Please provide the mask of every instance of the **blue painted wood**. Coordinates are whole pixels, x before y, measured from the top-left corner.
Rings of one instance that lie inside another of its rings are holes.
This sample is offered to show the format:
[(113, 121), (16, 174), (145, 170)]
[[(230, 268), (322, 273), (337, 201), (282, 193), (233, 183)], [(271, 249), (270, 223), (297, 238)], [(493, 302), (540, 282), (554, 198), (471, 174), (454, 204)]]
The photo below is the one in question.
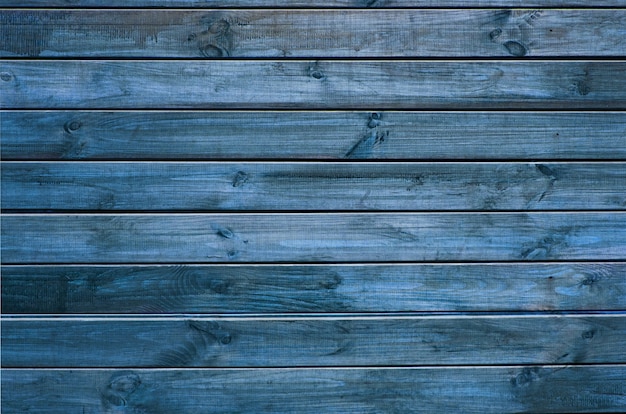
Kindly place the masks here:
[(209, 409), (216, 413), (250, 412), (259, 413), (293, 412), (304, 413), (334, 412), (341, 413), (408, 412), (446, 413), (457, 412), (484, 414), (554, 412), (622, 412), (625, 404), (625, 390), (626, 365), (577, 366), (558, 365), (554, 366), (533, 366), (417, 368), (313, 369), (198, 369), (176, 370), (143, 369), (77, 370), (7, 370), (3, 371), (2, 394), (3, 411), (26, 412), (30, 410), (48, 413), (71, 411), (94, 413), (122, 411), (144, 411), (152, 413), (197, 412)]
[(2, 220), (2, 259), (5, 264), (68, 263), (200, 263), (241, 262), (386, 262), (457, 261), (626, 260), (626, 214), (622, 212), (581, 212), (575, 213), (331, 213), (289, 214), (282, 213), (216, 214), (6, 214)]
[[(626, 315), (565, 316), (557, 315), (505, 316), (446, 316), (356, 316), (220, 318), (143, 318), (130, 320), (122, 318), (92, 318), (85, 320), (59, 318), (45, 319), (7, 319), (2, 324), (2, 366), (7, 367), (174, 367), (241, 367), (380, 366), (455, 365), (623, 363), (626, 344)], [(541, 330), (542, 335), (528, 335)]]
[[(625, 179), (621, 162), (626, 156), (626, 74), (623, 0), (520, 2), (443, 0), (331, 0), (322, 6), (348, 8), (338, 13), (301, 0), (152, 1), (138, 0), (133, 7), (189, 7), (203, 10), (77, 10), (105, 6), (98, 0), (5, 0), (0, 11), (0, 49), (7, 59), (0, 62), (1, 146), (3, 162), (2, 185), (2, 219), (2, 412), (183, 412), (481, 412), (626, 412), (624, 265), (626, 257)], [(422, 7), (469, 7), (474, 10), (426, 10)], [(239, 213), (241, 209), (268, 210), (271, 214)], [(11, 6), (47, 9), (10, 11)], [(111, 60), (79, 60), (93, 55)], [(106, 7), (129, 6), (114, 0)], [(173, 214), (192, 210), (209, 214)], [(273, 8), (305, 6), (307, 10)], [(533, 60), (533, 56), (565, 58)], [(448, 59), (415, 60), (420, 56)], [(112, 59), (134, 56), (138, 61)]]
[(2, 107), (6, 109), (130, 109), (139, 108), (162, 109), (186, 108), (193, 109), (373, 109), (494, 109), (590, 109), (623, 110), (626, 106), (626, 61), (550, 61), (528, 60), (472, 61), (368, 60), (351, 61), (305, 60), (111, 61), (104, 60), (38, 61), (0, 60), (0, 87)]
[(519, 112), (382, 111), (368, 112), (336, 111), (134, 111), (66, 111), (40, 110), (36, 111), (0, 111), (1, 149), (4, 159), (92, 160), (96, 159), (119, 160), (229, 160), (282, 159), (335, 160), (339, 159), (448, 160), (488, 161), (513, 159), (538, 160), (580, 159), (585, 160), (626, 160), (626, 112)]
[(409, 163), (300, 163), (278, 162), (267, 163), (113, 162), (100, 163), (86, 162), (4, 162), (2, 170), (2, 208), (6, 210), (55, 211), (80, 210), (123, 211), (241, 211), (374, 210), (420, 211), (435, 210), (469, 211), (526, 210), (626, 210), (626, 163), (620, 163)]
[(602, 263), (423, 264), (383, 265), (197, 265), (171, 266), (166, 265), (128, 266), (2, 266), (2, 312), (14, 314), (96, 314), (233, 313), (356, 312), (507, 311), (584, 311), (597, 309), (619, 311), (626, 307), (626, 263)]
[(626, 53), (626, 38), (622, 30), (626, 23), (626, 11), (621, 9), (595, 9), (587, 10), (565, 9), (524, 10), (386, 9), (373, 11), (347, 10), (341, 13), (331, 10), (270, 10), (104, 10), (8, 10), (0, 13), (0, 23), (9, 40), (0, 46), (0, 56), (58, 57), (75, 58), (108, 57), (192, 58), (239, 57), (266, 57), (315, 58), (320, 57), (431, 57), (622, 56)]

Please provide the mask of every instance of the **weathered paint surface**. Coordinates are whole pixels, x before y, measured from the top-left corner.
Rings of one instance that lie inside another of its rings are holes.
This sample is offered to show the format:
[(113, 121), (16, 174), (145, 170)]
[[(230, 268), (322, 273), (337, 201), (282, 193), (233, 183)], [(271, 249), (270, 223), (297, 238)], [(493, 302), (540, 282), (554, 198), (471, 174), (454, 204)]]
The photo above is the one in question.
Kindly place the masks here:
[(176, 58), (267, 57), (402, 57), (411, 58), (429, 56), (444, 57), (467, 56), (493, 57), (556, 56), (614, 56), (626, 52), (622, 29), (626, 24), (626, 14), (607, 9), (584, 10), (570, 9), (534, 9), (439, 10), (435, 9), (381, 10), (352, 10), (339, 13), (333, 10), (210, 10), (186, 11), (162, 10), (95, 10), (83, 11), (25, 10), (7, 11), (0, 17), (4, 43), (0, 48), (0, 56), (57, 57), (133, 57)]
[(469, 61), (391, 60), (252, 60), (212, 59), (187, 61), (159, 60), (154, 61), (78, 60), (65, 61), (51, 60), (1, 60), (0, 104), (7, 109), (132, 109), (139, 108), (162, 109), (258, 109), (271, 108), (294, 109), (421, 109), (499, 110), (504, 109), (607, 109), (620, 110), (626, 107), (626, 61), (484, 60)]
[(614, 111), (578, 112), (574, 111), (560, 112), (491, 111), (487, 112), (435, 111), (267, 111), (82, 111), (30, 110), (0, 112), (2, 139), (0, 145), (4, 159), (75, 160), (285, 160), (302, 159), (311, 160), (419, 160), (423, 161), (460, 160), (482, 161), (505, 160), (608, 160), (622, 161), (626, 159), (626, 113)]
[(622, 0), (514, 0), (330, 0), (322, 3), (298, 0), (137, 0), (130, 6), (120, 0), (5, 0), (0, 11), (0, 79), (2, 366), (2, 412), (163, 413), (233, 412), (362, 413), (399, 412), (451, 413), (626, 412), (626, 86), (626, 3)]

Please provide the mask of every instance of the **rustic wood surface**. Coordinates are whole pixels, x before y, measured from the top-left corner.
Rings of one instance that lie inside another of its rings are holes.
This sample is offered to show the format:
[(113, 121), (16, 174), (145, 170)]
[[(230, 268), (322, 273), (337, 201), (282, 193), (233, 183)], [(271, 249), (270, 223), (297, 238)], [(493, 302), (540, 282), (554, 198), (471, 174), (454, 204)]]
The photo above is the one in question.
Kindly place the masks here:
[(2, 208), (10, 210), (152, 210), (157, 211), (336, 210), (397, 210), (412, 211), (435, 210), (581, 210), (626, 210), (626, 164), (619, 163), (389, 163), (218, 163), (108, 162), (104, 163), (82, 162), (4, 162), (2, 170)]
[(301, 0), (111, 0), (4, 0), (0, 6), (1, 306), (1, 412), (97, 413), (308, 412), (541, 413), (626, 412), (626, 23), (626, 0), (330, 0), (323, 4)]
[(27, 412), (32, 410), (44, 413), (71, 412), (95, 413), (132, 412), (167, 413), (204, 411), (208, 407), (215, 413), (247, 412), (282, 413), (356, 412), (361, 413), (396, 412), (448, 413), (461, 411), (465, 413), (610, 412), (621, 412), (626, 402), (625, 365), (599, 365), (583, 366), (551, 365), (547, 366), (451, 367), (442, 368), (290, 369), (191, 369), (179, 370), (140, 369), (128, 370), (106, 369), (4, 370), (2, 384), (2, 406), (8, 412)]
[(596, 263), (436, 264), (376, 265), (198, 265), (175, 266), (159, 265), (135, 266), (2, 266), (2, 312), (8, 314), (99, 314), (230, 313), (352, 312), (517, 311), (583, 311), (593, 309), (616, 311), (626, 308), (626, 263)]
[(5, 264), (33, 263), (145, 263), (258, 262), (461, 261), (574, 260), (622, 260), (626, 258), (626, 214), (620, 212), (566, 213), (323, 213), (301, 214), (272, 213), (262, 214), (79, 214), (5, 214), (2, 219), (2, 258)]
[(111, 318), (78, 320), (53, 318), (8, 319), (2, 322), (2, 366), (7, 367), (249, 367), (368, 366), (457, 365), (583, 363), (623, 363), (626, 344), (626, 316), (558, 316), (478, 316), (459, 316), (310, 317), (254, 318), (180, 318), (172, 319), (160, 318), (132, 320)]
[(201, 159), (324, 159), (483, 160), (520, 159), (553, 160), (557, 159), (626, 160), (626, 112), (408, 112), (386, 111), (363, 112), (327, 111), (130, 111), (113, 112), (93, 111), (47, 111), (0, 111), (0, 145), (3, 159), (113, 159), (142, 160), (167, 159), (178, 160)]
[(0, 57), (24, 56), (33, 57), (147, 57), (156, 58), (251, 57), (434, 57), (581, 56), (622, 56), (626, 54), (626, 40), (623, 35), (626, 24), (626, 10), (603, 9), (531, 10), (508, 9), (480, 10), (355, 10), (338, 13), (332, 10), (242, 10), (232, 11), (214, 10), (184, 11), (162, 10), (20, 10), (3, 12), (0, 16), (1, 31), (4, 42), (0, 49)]
[(69, 61), (43, 61), (3, 60), (0, 64), (0, 103), (4, 109), (116, 109), (148, 108), (245, 109), (369, 109), (380, 107), (387, 109), (612, 109), (623, 110), (626, 106), (626, 61), (510, 61), (421, 61), (417, 60), (391, 61), (284, 60), (138, 61), (73, 60)]

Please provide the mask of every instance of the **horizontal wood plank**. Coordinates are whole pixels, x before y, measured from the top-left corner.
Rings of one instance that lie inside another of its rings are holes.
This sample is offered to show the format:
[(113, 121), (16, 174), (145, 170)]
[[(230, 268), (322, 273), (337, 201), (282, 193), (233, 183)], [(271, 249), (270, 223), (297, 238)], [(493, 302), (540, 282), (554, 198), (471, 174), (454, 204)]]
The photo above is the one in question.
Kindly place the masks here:
[(90, 414), (116, 411), (162, 413), (198, 413), (210, 407), (212, 413), (250, 412), (261, 413), (303, 413), (338, 412), (344, 413), (417, 412), (446, 414), (452, 412), (474, 413), (567, 412), (622, 412), (626, 402), (626, 365), (570, 366), (512, 366), (485, 368), (330, 369), (266, 369), (106, 370), (3, 370), (2, 387), (2, 407), (7, 412), (36, 412), (40, 413), (79, 412)]
[(158, 266), (2, 266), (2, 314), (94, 314), (232, 313), (331, 312), (539, 311), (626, 310), (626, 263), (552, 263), (530, 264), (515, 264), (455, 265), (355, 265), (315, 266), (298, 265)]
[(310, 61), (246, 61), (242, 60), (178, 61), (5, 61), (0, 62), (0, 103), (4, 109), (32, 108), (67, 109), (155, 108), (248, 109), (295, 109), (306, 108), (329, 109), (514, 109), (623, 109), (626, 105), (626, 62), (618, 61)]
[(386, 10), (355, 10), (338, 13), (332, 10), (213, 10), (191, 11), (169, 10), (0, 10), (0, 23), (5, 41), (0, 47), (0, 57), (136, 57), (165, 58), (232, 57), (427, 57), (620, 56), (626, 55), (626, 9), (564, 10), (501, 9), (493, 10)]
[(349, 213), (273, 214), (126, 214), (122, 215), (98, 214), (71, 215), (67, 214), (47, 214), (6, 215), (2, 217), (2, 259), (5, 264), (70, 263), (288, 262), (439, 261), (584, 260), (621, 260), (626, 258), (626, 214), (618, 212), (595, 212), (591, 213)]
[(626, 315), (598, 316), (545, 316), (492, 316), (336, 317), (331, 319), (315, 317), (196, 319), (173, 319), (161, 318), (129, 320), (124, 318), (76, 319), (5, 319), (2, 324), (2, 367), (9, 367), (251, 367), (362, 366), (460, 365), (581, 363), (626, 363)]
[[(222, 0), (218, 1), (204, 0), (134, 0), (131, 7), (157, 8), (162, 7), (213, 8), (261, 7), (284, 8), (298, 7), (313, 8), (401, 8), (424, 7), (502, 7), (506, 8), (515, 7), (624, 7), (626, 4), (625, 0), (470, 0), (331, 0), (320, 1), (302, 0)], [(129, 3), (124, 0), (4, 0), (2, 4), (5, 7), (77, 7), (94, 8), (109, 7), (129, 7)]]
[(4, 159), (270, 159), (407, 159), (417, 160), (442, 159), (474, 160), (497, 159), (601, 159), (626, 160), (626, 112), (338, 112), (248, 111), (242, 112), (220, 111), (136, 111), (114, 112), (92, 111), (1, 111), (0, 115), (1, 153)]
[(626, 210), (626, 164), (622, 163), (385, 163), (196, 163), (44, 162), (4, 162), (2, 170), (2, 209), (35, 211), (74, 210), (178, 211), (315, 210), (394, 210), (401, 211), (452, 210), (481, 211), (520, 210)]

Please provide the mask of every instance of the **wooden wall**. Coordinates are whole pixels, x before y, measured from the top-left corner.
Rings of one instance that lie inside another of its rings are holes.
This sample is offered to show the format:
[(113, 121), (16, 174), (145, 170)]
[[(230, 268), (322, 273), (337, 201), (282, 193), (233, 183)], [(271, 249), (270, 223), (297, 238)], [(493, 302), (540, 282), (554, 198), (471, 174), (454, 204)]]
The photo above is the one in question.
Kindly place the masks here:
[(7, 413), (274, 413), (451, 413), (626, 412), (626, 8), (625, 0), (223, 0), (4, 0), (0, 12), (0, 116), (2, 163), (2, 412)]

